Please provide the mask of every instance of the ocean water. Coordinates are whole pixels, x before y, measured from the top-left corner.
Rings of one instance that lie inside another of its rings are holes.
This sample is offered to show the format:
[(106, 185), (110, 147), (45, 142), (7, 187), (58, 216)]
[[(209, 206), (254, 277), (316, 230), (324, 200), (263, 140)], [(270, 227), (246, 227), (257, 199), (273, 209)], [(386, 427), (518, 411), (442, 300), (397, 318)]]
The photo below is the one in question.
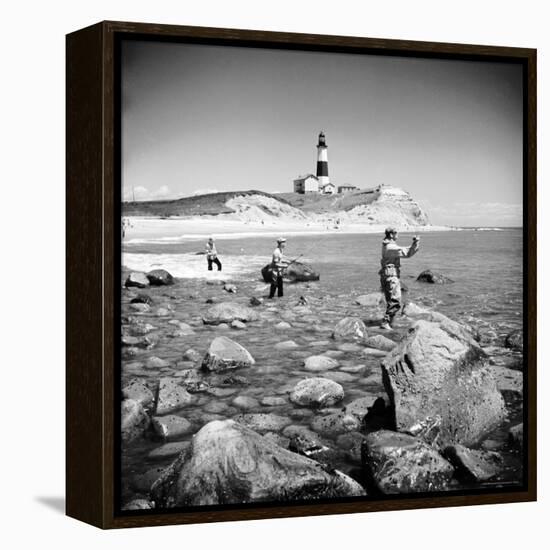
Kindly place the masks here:
[[(136, 290), (124, 290), (122, 294), (122, 315), (137, 318), (155, 327), (150, 334), (157, 341), (152, 349), (122, 349), (122, 384), (137, 377), (154, 390), (160, 377), (182, 377), (181, 371), (195, 366), (182, 355), (190, 347), (203, 356), (213, 338), (221, 334), (231, 337), (247, 348), (256, 360), (254, 368), (233, 371), (249, 380), (246, 386), (225, 385), (219, 377), (210, 375), (211, 391), (197, 394), (195, 405), (174, 412), (192, 423), (193, 431), (174, 440), (185, 444), (205, 424), (214, 419), (233, 418), (242, 413), (269, 413), (287, 418), (294, 425), (311, 427), (318, 416), (339, 410), (355, 399), (370, 395), (385, 396), (380, 373), (380, 358), (364, 354), (361, 346), (335, 341), (330, 338), (334, 326), (342, 317), (361, 314), (361, 307), (354, 304), (354, 297), (379, 290), (378, 270), (382, 236), (373, 235), (330, 234), (289, 237), (286, 252), (289, 259), (300, 256), (320, 273), (320, 281), (308, 284), (285, 285), (285, 298), (267, 303), (257, 309), (262, 318), (242, 331), (203, 325), (202, 316), (208, 307), (206, 299), (248, 301), (250, 296), (265, 296), (268, 286), (261, 280), (259, 269), (269, 261), (275, 245), (273, 237), (228, 237), (217, 241), (218, 253), (224, 267), (222, 272), (207, 272), (202, 240), (173, 239), (168, 241), (158, 239), (124, 244), (122, 262), (124, 267), (144, 271), (158, 266), (183, 279), (171, 287), (151, 287), (145, 291), (155, 300), (149, 312), (135, 313), (129, 307)], [(522, 354), (504, 348), (504, 336), (523, 325), (522, 231), (513, 229), (495, 231), (454, 231), (421, 234), (420, 250), (414, 257), (402, 262), (402, 281), (408, 288), (404, 299), (435, 310), (476, 328), (492, 363), (522, 371)], [(176, 457), (156, 454), (166, 443), (150, 432), (122, 447), (122, 502), (147, 496), (151, 484)], [(297, 407), (288, 400), (288, 394), (295, 384), (313, 374), (303, 369), (303, 358), (324, 353), (338, 359), (339, 368), (325, 374), (343, 385), (346, 398), (333, 409), (313, 411)], [(505, 423), (487, 437), (490, 444), (502, 454), (505, 466), (498, 479), (482, 485), (489, 487), (517, 484), (522, 478), (522, 456), (508, 445), (507, 429), (522, 419), (522, 398), (508, 391), (505, 397), (509, 415)], [(361, 482), (363, 474), (357, 459), (350, 455), (342, 434), (324, 434), (338, 452), (333, 465)], [(426, 269), (437, 271), (454, 280), (453, 284), (433, 285), (416, 282), (417, 274)], [(236, 295), (228, 295), (220, 285), (206, 284), (209, 279), (231, 280), (239, 287)], [(174, 335), (175, 321), (185, 322), (193, 328), (193, 333), (185, 336)], [(147, 361), (152, 355), (167, 360), (168, 366), (159, 369), (147, 367)], [(257, 405), (244, 411), (234, 400), (242, 396), (255, 400)], [(260, 401), (266, 397), (283, 397), (283, 404), (265, 407)], [(292, 339), (296, 348), (275, 351), (275, 344)], [(283, 319), (292, 326), (284, 332), (272, 328)], [(408, 246), (412, 235), (402, 234), (398, 243)], [(308, 301), (306, 308), (297, 304), (301, 295)], [(452, 489), (472, 488), (458, 482)], [(132, 331), (132, 324), (123, 324), (123, 330)], [(157, 307), (165, 310), (159, 317)]]

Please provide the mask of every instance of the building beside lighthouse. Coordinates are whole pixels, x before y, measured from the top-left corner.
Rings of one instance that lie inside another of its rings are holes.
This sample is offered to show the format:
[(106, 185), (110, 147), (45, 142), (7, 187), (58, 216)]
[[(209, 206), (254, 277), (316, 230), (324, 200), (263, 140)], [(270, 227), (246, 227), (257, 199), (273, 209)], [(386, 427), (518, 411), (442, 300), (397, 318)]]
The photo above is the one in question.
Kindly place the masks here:
[[(330, 180), (328, 166), (328, 147), (326, 143), (326, 136), (322, 130), (318, 137), (316, 175), (309, 173), (294, 180), (294, 192), (302, 194), (313, 193), (330, 194), (334, 194), (338, 191), (336, 187)], [(350, 190), (351, 186), (345, 186), (346, 191)]]

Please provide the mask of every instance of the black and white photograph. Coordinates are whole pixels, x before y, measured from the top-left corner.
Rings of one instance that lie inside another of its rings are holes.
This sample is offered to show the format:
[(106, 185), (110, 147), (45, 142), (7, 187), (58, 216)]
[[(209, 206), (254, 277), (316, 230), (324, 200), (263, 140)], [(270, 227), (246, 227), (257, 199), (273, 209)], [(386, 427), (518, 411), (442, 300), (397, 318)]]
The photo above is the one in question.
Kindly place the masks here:
[(503, 60), (470, 60), (130, 39), (120, 43), (120, 269), (119, 370), (120, 448), (119, 511), (124, 514), (232, 507), (336, 502), (521, 490), (525, 487), (524, 408), (525, 361), (523, 343), (525, 316), (524, 250), (524, 84), (522, 64)]

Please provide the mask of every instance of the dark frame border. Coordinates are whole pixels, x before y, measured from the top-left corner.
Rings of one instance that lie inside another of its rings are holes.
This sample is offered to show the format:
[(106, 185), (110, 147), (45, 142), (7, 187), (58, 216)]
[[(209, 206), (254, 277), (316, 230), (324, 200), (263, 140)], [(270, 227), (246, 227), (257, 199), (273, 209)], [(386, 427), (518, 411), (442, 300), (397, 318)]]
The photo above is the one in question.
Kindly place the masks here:
[[(531, 501), (536, 500), (536, 118), (536, 50), (532, 49), (258, 31), (116, 22), (103, 22), (67, 35), (67, 104), (66, 108), (67, 154), (66, 162), (67, 284), (66, 473), (67, 515), (103, 528), (112, 528), (364, 512)], [(212, 510), (119, 514), (115, 506), (117, 493), (118, 423), (116, 392), (120, 383), (117, 365), (120, 304), (120, 188), (120, 131), (118, 114), (120, 103), (118, 48), (121, 39), (166, 41), (385, 55), (518, 63), (523, 64), (524, 84), (524, 325), (526, 337), (524, 387), (524, 441), (525, 489), (476, 494), (406, 495), (388, 499), (282, 505), (253, 505)]]

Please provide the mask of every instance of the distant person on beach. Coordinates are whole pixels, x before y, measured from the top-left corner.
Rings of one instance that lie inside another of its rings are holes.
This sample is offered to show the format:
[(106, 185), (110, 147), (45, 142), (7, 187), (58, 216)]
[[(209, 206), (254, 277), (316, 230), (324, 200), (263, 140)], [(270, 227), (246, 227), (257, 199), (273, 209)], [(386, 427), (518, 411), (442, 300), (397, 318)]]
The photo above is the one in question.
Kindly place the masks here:
[(213, 237), (210, 237), (207, 242), (206, 247), (206, 253), (208, 265), (208, 270), (212, 272), (212, 265), (214, 262), (217, 266), (217, 270), (220, 271), (222, 270), (222, 265), (220, 261), (217, 256), (217, 252)]
[(382, 243), (381, 269), (379, 272), (381, 285), (386, 301), (386, 313), (380, 328), (391, 331), (394, 318), (401, 308), (400, 258), (410, 258), (419, 250), (419, 238), (415, 236), (410, 247), (401, 247), (397, 245), (398, 231), (393, 227), (388, 227), (385, 231), (385, 237)]
[(270, 289), (269, 299), (274, 299), (276, 289), (278, 297), (283, 297), (283, 273), (289, 263), (284, 257), (283, 251), (286, 245), (286, 239), (282, 237), (277, 240), (277, 247), (273, 252), (271, 264), (271, 277), (272, 279)]

